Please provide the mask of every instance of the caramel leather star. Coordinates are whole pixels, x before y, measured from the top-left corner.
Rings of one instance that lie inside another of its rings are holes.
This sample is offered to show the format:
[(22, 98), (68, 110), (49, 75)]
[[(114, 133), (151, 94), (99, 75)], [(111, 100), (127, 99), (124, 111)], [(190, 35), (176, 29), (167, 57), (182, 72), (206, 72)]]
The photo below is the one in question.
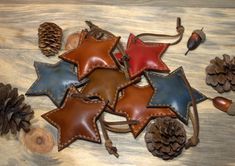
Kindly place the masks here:
[(59, 57), (69, 62), (73, 63), (77, 65), (78, 74), (78, 78), (81, 79), (85, 77), (96, 68), (113, 68), (113, 69), (117, 68), (115, 61), (112, 58), (110, 54), (115, 47), (118, 42), (120, 38), (118, 37), (114, 37), (104, 40), (97, 40), (93, 37), (92, 36), (88, 36), (88, 37), (84, 39), (80, 46), (70, 51), (65, 53), (60, 56)]
[(118, 70), (110, 69), (97, 69), (91, 73), (88, 77), (90, 79), (86, 85), (85, 85), (81, 91), (82, 94), (90, 96), (96, 96), (105, 101), (108, 101), (108, 105), (113, 109), (115, 105), (118, 97), (118, 94), (120, 90), (136, 81), (140, 80), (140, 78), (138, 78), (131, 80), (131, 81), (126, 78), (124, 72)]
[[(163, 43), (147, 44), (138, 38), (139, 39), (134, 40), (135, 36), (132, 34), (130, 34), (127, 45), (126, 52), (125, 50), (126, 53), (129, 57), (129, 66), (128, 70), (131, 78), (133, 78), (142, 74), (143, 74), (143, 71), (148, 70), (153, 70), (163, 72), (168, 72), (170, 71), (166, 64), (161, 60), (161, 58), (164, 52), (165, 52), (169, 45), (168, 43)], [(121, 59), (122, 55), (118, 52), (115, 56), (119, 59)]]
[(77, 93), (74, 89), (70, 89), (70, 90), (66, 98), (65, 102), (61, 108), (53, 110), (41, 116), (58, 129), (59, 134), (58, 135), (58, 149), (59, 151), (70, 145), (73, 142), (78, 139), (81, 139), (98, 143), (102, 143), (100, 137), (96, 123), (97, 118), (102, 112), (106, 104), (102, 101), (88, 101), (78, 97), (79, 96), (72, 96), (72, 94)]
[(174, 112), (169, 108), (147, 108), (148, 103), (151, 98), (153, 94), (153, 90), (151, 86), (146, 86), (142, 87), (135, 85), (131, 85), (124, 89), (122, 97), (118, 100), (116, 107), (115, 112), (116, 113), (127, 118), (127, 120), (135, 120), (139, 121), (139, 123), (135, 125), (130, 125), (133, 134), (135, 138), (138, 136), (152, 118), (159, 117), (167, 116), (174, 117), (176, 116)]

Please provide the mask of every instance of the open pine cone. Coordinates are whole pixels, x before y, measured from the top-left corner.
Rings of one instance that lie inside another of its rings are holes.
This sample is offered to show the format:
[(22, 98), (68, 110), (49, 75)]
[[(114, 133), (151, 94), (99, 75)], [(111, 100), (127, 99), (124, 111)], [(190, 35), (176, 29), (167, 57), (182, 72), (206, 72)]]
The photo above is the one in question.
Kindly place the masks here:
[(207, 78), (206, 76), (206, 82), (207, 84), (212, 86), (216, 91), (220, 93), (227, 92), (231, 90), (235, 91), (235, 57), (232, 58), (228, 55), (224, 54), (223, 57), (223, 59), (221, 59), (217, 57), (216, 58), (211, 60), (210, 63), (211, 64), (206, 67)]
[(10, 130), (12, 134), (16, 134), (21, 128), (26, 132), (29, 131), (30, 127), (30, 121), (33, 117), (34, 112), (33, 111), (30, 106), (24, 103), (24, 95), (18, 95), (18, 91), (17, 88), (12, 88), (10, 84), (5, 85), (2, 83), (0, 83), (0, 131), (1, 135), (7, 134)]
[(49, 22), (45, 22), (39, 26), (38, 32), (39, 42), (39, 48), (40, 48), (42, 53), (47, 56), (52, 56), (58, 53), (58, 52), (61, 48), (62, 42), (62, 30), (59, 26), (54, 23)]
[(161, 118), (156, 118), (153, 123), (150, 123), (147, 127), (146, 133), (145, 136), (145, 140), (147, 148), (153, 155), (161, 158), (165, 160), (167, 160), (172, 159), (180, 154), (181, 154), (182, 150), (185, 145), (186, 139), (186, 134), (185, 130), (183, 126), (180, 122), (173, 118), (169, 117), (163, 117)]

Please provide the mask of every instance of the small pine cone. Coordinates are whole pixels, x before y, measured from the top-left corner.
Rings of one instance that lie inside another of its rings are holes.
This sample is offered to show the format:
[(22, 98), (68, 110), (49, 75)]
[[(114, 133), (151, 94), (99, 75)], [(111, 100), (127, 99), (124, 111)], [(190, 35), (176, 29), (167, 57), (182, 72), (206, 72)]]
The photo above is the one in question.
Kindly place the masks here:
[(212, 86), (216, 91), (220, 93), (227, 92), (231, 90), (235, 91), (235, 57), (231, 58), (229, 55), (224, 54), (223, 57), (223, 59), (221, 59), (217, 57), (216, 58), (211, 60), (209, 65), (206, 68), (206, 72), (207, 76), (206, 77), (206, 82), (207, 84)]
[(0, 83), (0, 131), (1, 135), (7, 134), (10, 130), (12, 134), (16, 134), (21, 128), (26, 132), (29, 131), (30, 127), (30, 121), (33, 117), (34, 112), (33, 111), (30, 106), (24, 103), (24, 95), (18, 95), (18, 89), (16, 88), (11, 89), (13, 88), (9, 84), (5, 85), (2, 83)]
[(157, 118), (151, 123), (147, 126), (145, 137), (145, 140), (147, 148), (152, 154), (153, 155), (161, 158), (165, 160), (167, 160), (172, 159), (180, 154), (181, 154), (182, 150), (185, 145), (186, 139), (186, 134), (185, 130), (183, 126), (180, 122), (173, 118), (169, 117), (160, 117), (162, 118)]
[(62, 44), (62, 29), (57, 25), (55, 23), (45, 22), (39, 26), (38, 33), (39, 43), (39, 47), (42, 53), (47, 56), (52, 56), (58, 53), (58, 52), (61, 48)]

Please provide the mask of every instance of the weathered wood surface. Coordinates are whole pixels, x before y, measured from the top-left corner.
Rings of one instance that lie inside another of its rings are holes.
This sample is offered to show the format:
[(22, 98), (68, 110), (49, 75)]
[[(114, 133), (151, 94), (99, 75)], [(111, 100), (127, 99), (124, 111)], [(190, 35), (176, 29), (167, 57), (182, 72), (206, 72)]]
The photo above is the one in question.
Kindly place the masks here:
[[(40, 53), (37, 46), (37, 29), (40, 23), (47, 21), (52, 21), (61, 26), (64, 30), (64, 39), (71, 33), (80, 30), (85, 27), (84, 20), (90, 20), (100, 26), (113, 32), (114, 34), (122, 36), (122, 40), (125, 44), (130, 31), (136, 34), (143, 32), (163, 33), (174, 34), (176, 17), (180, 16), (186, 31), (183, 39), (181, 43), (175, 46), (171, 46), (164, 55), (164, 60), (172, 71), (180, 66), (184, 67), (186, 74), (191, 85), (209, 97), (213, 97), (218, 95), (214, 90), (205, 84), (205, 68), (209, 61), (216, 56), (222, 56), (223, 52), (234, 56), (235, 42), (235, 10), (224, 8), (196, 8), (174, 7), (173, 8), (144, 6), (140, 7), (136, 6), (113, 6), (49, 4), (51, 5), (39, 4), (29, 5), (25, 4), (19, 5), (7, 4), (0, 4), (0, 81), (6, 83), (10, 83), (14, 86), (19, 88), (20, 93), (25, 93), (36, 78), (36, 74), (33, 65), (33, 61), (39, 61), (51, 63), (58, 61), (57, 57), (51, 58), (47, 58)], [(33, 154), (25, 149), (20, 142), (11, 137), (6, 137), (0, 138), (0, 165), (80, 165), (138, 165), (214, 165), (235, 165), (235, 117), (230, 117), (216, 110), (208, 100), (198, 105), (201, 126), (200, 139), (200, 143), (197, 147), (184, 151), (181, 156), (171, 161), (164, 161), (151, 155), (146, 149), (144, 141), (144, 132), (135, 140), (131, 134), (116, 134), (110, 133), (111, 138), (118, 149), (120, 154), (119, 160), (109, 155), (103, 145), (96, 144), (78, 140), (70, 146), (62, 151), (58, 153), (56, 145), (50, 154), (46, 155)], [(56, 141), (58, 131), (39, 116), (55, 107), (47, 97), (26, 97), (27, 102), (32, 105), (35, 111), (35, 118), (33, 122), (33, 126), (41, 126), (46, 128), (53, 133)], [(186, 49), (186, 42), (192, 31), (192, 30), (204, 27), (207, 37), (207, 41), (196, 50), (194, 52), (190, 52), (188, 56), (183, 56)], [(222, 95), (235, 100), (235, 92)], [(109, 119), (115, 120), (121, 118), (113, 116), (108, 116)], [(190, 135), (191, 132), (191, 124), (187, 130)]]

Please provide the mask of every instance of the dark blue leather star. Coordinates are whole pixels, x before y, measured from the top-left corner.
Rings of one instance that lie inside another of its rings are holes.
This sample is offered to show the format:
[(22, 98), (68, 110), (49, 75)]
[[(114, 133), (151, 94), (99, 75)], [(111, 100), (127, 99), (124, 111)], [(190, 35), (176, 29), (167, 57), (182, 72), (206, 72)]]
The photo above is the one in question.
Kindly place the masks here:
[[(188, 114), (189, 108), (192, 104), (192, 102), (189, 90), (183, 78), (187, 79), (186, 78), (184, 71), (182, 67), (180, 67), (168, 75), (166, 76), (160, 75), (155, 72), (145, 72), (145, 74), (149, 82), (152, 86), (154, 89), (154, 93), (148, 105), (150, 107), (170, 107), (178, 116), (180, 120), (186, 124), (188, 123)], [(192, 89), (194, 98), (195, 98), (196, 103), (198, 103), (207, 99), (207, 97), (202, 94), (198, 91), (194, 89)]]
[(51, 64), (38, 62), (34, 62), (34, 65), (38, 78), (32, 85), (28, 90), (25, 95), (37, 96), (42, 95), (47, 95), (53, 102), (57, 107), (60, 107), (62, 103), (68, 88), (73, 84), (77, 87), (81, 86), (86, 83), (89, 79), (84, 79), (80, 81), (78, 81), (77, 75), (75, 71), (74, 70), (74, 65), (64, 61), (59, 61), (59, 62), (55, 64)]

